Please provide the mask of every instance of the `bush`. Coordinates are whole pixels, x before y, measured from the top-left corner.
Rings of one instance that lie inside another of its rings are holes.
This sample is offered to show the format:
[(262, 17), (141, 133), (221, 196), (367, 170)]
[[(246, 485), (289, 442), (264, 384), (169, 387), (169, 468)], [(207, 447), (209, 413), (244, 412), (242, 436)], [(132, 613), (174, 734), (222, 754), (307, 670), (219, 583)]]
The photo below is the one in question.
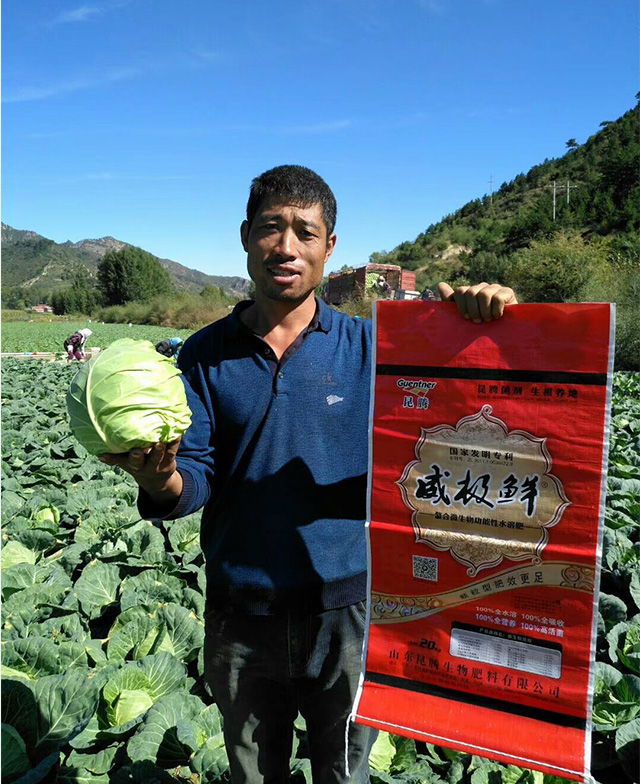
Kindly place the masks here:
[(139, 324), (153, 324), (157, 322), (153, 318), (153, 312), (150, 308), (148, 303), (130, 302), (123, 306), (122, 307), (122, 314), (124, 322)]
[(417, 273), (416, 278), (416, 290), (422, 292), (426, 288), (430, 288), (434, 291), (437, 291), (437, 283), (443, 280), (441, 276), (434, 275), (432, 270), (428, 269)]
[(468, 263), (468, 275), (471, 281), (475, 284), (482, 282), (493, 283), (498, 282), (508, 286), (509, 272), (509, 259), (505, 256), (497, 256), (495, 253), (487, 251), (480, 251), (472, 255)]
[(622, 306), (617, 309), (616, 324), (615, 370), (640, 371), (640, 305), (636, 304), (634, 308)]
[(447, 281), (454, 291), (457, 287), (464, 286), (468, 286), (472, 285), (472, 281), (464, 274), (460, 274)]
[(98, 309), (93, 315), (96, 321), (101, 321), (107, 323), (125, 323), (124, 317), (122, 314), (122, 308), (118, 306), (111, 306)]
[(233, 298), (228, 295), (222, 288), (214, 285), (206, 285), (200, 293), (201, 299), (209, 305), (227, 305), (233, 302)]
[(113, 306), (99, 310), (93, 315), (96, 320), (111, 323), (131, 323), (170, 327), (178, 329), (198, 329), (227, 315), (238, 299), (222, 292), (212, 297), (183, 293), (170, 296), (159, 296), (147, 303), (132, 302), (122, 306)]
[(474, 233), (472, 229), (466, 226), (458, 225), (450, 230), (449, 235), (450, 241), (451, 243), (465, 246), (470, 246), (474, 240)]
[(632, 255), (622, 255), (614, 244), (609, 257), (609, 263), (598, 271), (583, 289), (583, 301), (606, 302), (616, 302), (616, 331), (615, 370), (640, 371), (640, 261)]
[(606, 264), (606, 255), (601, 245), (587, 244), (579, 234), (562, 232), (548, 240), (534, 240), (528, 248), (521, 249), (512, 255), (507, 270), (507, 280), (501, 281), (513, 287), (525, 302), (561, 302), (581, 300), (584, 287)]
[(181, 329), (198, 329), (220, 319), (229, 314), (233, 305), (225, 305), (219, 304), (210, 306), (205, 303), (200, 304), (196, 303), (185, 303), (178, 307), (172, 317), (172, 326)]
[(361, 318), (371, 318), (373, 305), (373, 300), (360, 297), (353, 297), (343, 301), (336, 309), (340, 310), (350, 316), (358, 316)]

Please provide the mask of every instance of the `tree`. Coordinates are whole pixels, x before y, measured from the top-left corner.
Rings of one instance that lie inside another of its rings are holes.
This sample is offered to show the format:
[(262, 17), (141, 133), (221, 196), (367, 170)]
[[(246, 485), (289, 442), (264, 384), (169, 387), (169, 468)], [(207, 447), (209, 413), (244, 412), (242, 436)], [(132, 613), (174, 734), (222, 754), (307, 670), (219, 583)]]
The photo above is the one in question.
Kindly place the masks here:
[(62, 315), (66, 313), (66, 302), (65, 293), (62, 291), (54, 291), (51, 298), (51, 304), (53, 311), (55, 315)]
[(571, 138), (566, 142), (566, 146), (568, 150), (572, 150), (577, 149), (579, 145), (575, 139), (576, 138)]
[(52, 294), (51, 303), (55, 314), (60, 315), (71, 313), (75, 313), (89, 315), (98, 303), (98, 299), (97, 292), (88, 285), (85, 274), (78, 272), (73, 277), (73, 281), (72, 286), (57, 291)]
[(206, 285), (200, 293), (200, 297), (209, 307), (217, 306), (232, 305), (238, 300), (226, 292), (223, 287), (212, 285)]
[(2, 298), (3, 307), (14, 310), (23, 310), (25, 307), (25, 298), (23, 289), (19, 287), (14, 287), (3, 291)]
[(75, 303), (77, 312), (89, 315), (97, 303), (97, 299), (96, 292), (89, 286), (85, 275), (78, 272), (74, 276), (72, 286), (72, 291), (75, 296)]
[[(372, 253), (369, 258), (369, 263), (374, 264), (382, 264), (389, 263), (389, 253), (385, 250), (378, 252), (377, 251)], [(343, 265), (347, 267), (349, 272), (354, 268), (347, 265)]]
[(139, 248), (128, 246), (116, 251), (107, 251), (98, 267), (98, 288), (102, 294), (107, 305), (121, 305), (132, 301), (145, 302), (160, 294), (169, 294), (173, 289), (169, 273), (162, 267), (158, 258)]

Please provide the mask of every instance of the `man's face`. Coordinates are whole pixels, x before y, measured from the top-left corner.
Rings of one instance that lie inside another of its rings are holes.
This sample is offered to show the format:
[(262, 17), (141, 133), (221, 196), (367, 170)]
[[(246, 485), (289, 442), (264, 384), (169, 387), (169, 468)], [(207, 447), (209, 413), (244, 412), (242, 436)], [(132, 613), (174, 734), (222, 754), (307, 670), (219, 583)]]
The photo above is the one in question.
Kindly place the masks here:
[(256, 286), (256, 296), (284, 302), (296, 303), (304, 301), (321, 282), (324, 272), (324, 266), (335, 246), (336, 234), (328, 236), (320, 204), (304, 207), (279, 199), (272, 199), (262, 202), (250, 228), (245, 220), (241, 227), (242, 244), (247, 254), (247, 265), (249, 274)]

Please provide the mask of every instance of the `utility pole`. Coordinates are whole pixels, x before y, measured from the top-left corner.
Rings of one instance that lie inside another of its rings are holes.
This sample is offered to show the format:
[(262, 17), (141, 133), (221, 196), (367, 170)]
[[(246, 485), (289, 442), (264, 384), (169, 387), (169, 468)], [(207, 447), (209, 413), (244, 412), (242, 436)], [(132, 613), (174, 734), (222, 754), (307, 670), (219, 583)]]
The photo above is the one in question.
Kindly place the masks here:
[(558, 185), (555, 179), (550, 186), (553, 190), (553, 207), (552, 218), (555, 223), (556, 219), (556, 214), (557, 192), (557, 188), (566, 187), (566, 204), (569, 205), (570, 199), (570, 189), (580, 187), (577, 185), (571, 185), (569, 180), (567, 180), (566, 186)]
[(566, 202), (567, 206), (569, 205), (570, 195), (570, 189), (578, 187), (577, 185), (570, 185), (570, 181), (568, 180), (567, 179), (566, 190)]
[(490, 205), (492, 209), (493, 201), (493, 178), (491, 174), (490, 176), (490, 181), (489, 179), (490, 189)]

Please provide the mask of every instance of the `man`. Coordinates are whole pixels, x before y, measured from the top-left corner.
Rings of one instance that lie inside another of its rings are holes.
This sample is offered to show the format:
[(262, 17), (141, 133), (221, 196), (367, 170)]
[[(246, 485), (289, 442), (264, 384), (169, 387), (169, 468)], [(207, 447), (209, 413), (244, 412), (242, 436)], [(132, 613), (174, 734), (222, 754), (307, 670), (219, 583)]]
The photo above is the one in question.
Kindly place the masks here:
[(436, 297), (434, 293), (429, 287), (425, 288), (421, 295), (421, 299), (424, 300), (431, 301), (435, 301)]
[[(174, 519), (203, 507), (202, 544), (207, 564), (205, 674), (222, 714), (233, 784), (287, 781), (293, 722), (299, 710), (306, 719), (314, 783), (369, 781), (367, 757), (376, 733), (360, 724), (348, 728), (348, 777), (344, 751), (347, 723), (358, 683), (365, 620), (366, 552), (364, 531), (372, 324), (334, 311), (313, 296), (335, 247), (335, 196), (319, 175), (301, 166), (280, 166), (254, 179), (240, 236), (255, 287), (255, 301), (241, 302), (228, 317), (203, 329), (187, 340), (178, 358), (194, 420), (181, 442), (102, 459), (130, 471), (141, 487), (139, 505), (143, 518)], [(505, 305), (516, 301), (512, 290), (484, 284), (455, 291), (441, 283), (442, 298), (455, 300), (464, 317), (487, 322), (502, 315)]]

